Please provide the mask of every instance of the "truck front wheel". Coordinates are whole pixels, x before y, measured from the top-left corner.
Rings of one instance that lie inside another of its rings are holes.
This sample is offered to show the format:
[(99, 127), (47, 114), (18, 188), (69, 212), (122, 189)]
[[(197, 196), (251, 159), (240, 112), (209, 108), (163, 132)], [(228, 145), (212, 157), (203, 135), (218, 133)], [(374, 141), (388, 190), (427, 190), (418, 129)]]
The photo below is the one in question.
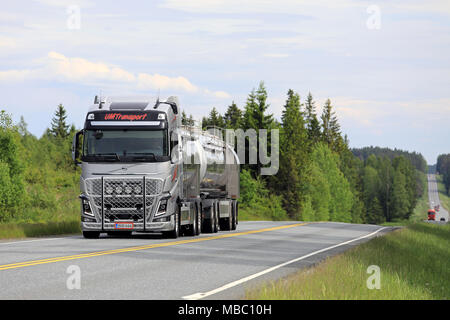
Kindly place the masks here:
[(177, 208), (175, 215), (174, 213), (174, 218), (175, 222), (174, 225), (174, 229), (171, 231), (163, 232), (163, 236), (167, 238), (177, 239), (180, 235), (180, 215), (179, 217), (180, 209), (178, 205)]

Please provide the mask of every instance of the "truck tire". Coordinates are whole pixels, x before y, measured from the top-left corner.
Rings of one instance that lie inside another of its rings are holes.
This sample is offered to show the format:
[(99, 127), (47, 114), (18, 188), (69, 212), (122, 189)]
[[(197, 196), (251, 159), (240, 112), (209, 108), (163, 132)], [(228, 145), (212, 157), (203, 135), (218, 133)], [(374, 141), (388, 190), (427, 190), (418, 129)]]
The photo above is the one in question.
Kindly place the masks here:
[(201, 234), (202, 222), (201, 213), (202, 215), (201, 206), (200, 209), (198, 205), (196, 205), (197, 211), (197, 227), (195, 231), (195, 235), (197, 236)]
[(239, 212), (239, 204), (236, 200), (235, 205), (235, 217), (236, 225), (240, 224), (239, 223), (239, 218), (238, 220)]
[(205, 219), (203, 225), (202, 231), (204, 231), (206, 233), (213, 233), (214, 231), (214, 219)]
[(174, 215), (175, 221), (175, 225), (173, 230), (171, 231), (167, 231), (163, 232), (163, 236), (166, 238), (176, 239), (177, 238), (180, 236), (180, 231), (181, 227), (180, 222), (180, 208), (181, 207), (177, 206), (176, 212)]
[(206, 233), (213, 233), (214, 231), (214, 209), (214, 205), (208, 209), (206, 210), (211, 210), (210, 218), (206, 218), (203, 220), (202, 231), (204, 231)]
[(214, 205), (214, 218), (213, 233), (217, 233), (219, 230), (219, 203), (217, 200)]
[(195, 209), (193, 223), (191, 226), (190, 224), (188, 228), (186, 231), (186, 235), (189, 236), (195, 236), (197, 235), (198, 223), (198, 210), (196, 205), (194, 203)]
[(83, 231), (82, 233), (84, 238), (89, 239), (98, 239), (100, 235), (100, 232), (96, 231)]
[(234, 201), (232, 203), (232, 217), (231, 230), (236, 230), (237, 226), (237, 203), (238, 202)]
[(221, 218), (220, 223), (220, 230), (223, 231), (230, 231), (232, 227), (232, 219), (228, 218)]

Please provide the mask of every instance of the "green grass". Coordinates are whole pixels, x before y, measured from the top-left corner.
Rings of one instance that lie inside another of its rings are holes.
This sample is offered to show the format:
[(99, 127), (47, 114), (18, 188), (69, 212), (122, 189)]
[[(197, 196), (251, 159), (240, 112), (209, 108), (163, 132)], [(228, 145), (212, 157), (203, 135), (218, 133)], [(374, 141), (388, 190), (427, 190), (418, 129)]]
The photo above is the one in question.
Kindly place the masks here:
[(45, 236), (80, 232), (80, 202), (78, 198), (79, 192), (78, 177), (74, 174), (67, 177), (60, 173), (56, 182), (49, 183), (50, 187), (43, 184), (32, 184), (27, 186), (28, 204), (22, 208), (18, 209), (14, 214), (0, 222), (0, 239), (4, 239)]
[(27, 237), (36, 237), (50, 235), (54, 235), (76, 233), (80, 233), (80, 223), (78, 218), (76, 221), (60, 221), (56, 222), (34, 223), (6, 223), (0, 224), (0, 239), (24, 238)]
[(445, 187), (443, 183), (442, 176), (438, 175), (436, 176), (437, 178), (438, 188), (440, 201), (443, 207), (448, 211), (450, 211), (450, 197), (446, 192)]
[[(266, 299), (270, 300), (279, 299), (288, 300), (321, 299), (337, 300), (346, 299), (358, 300), (363, 299), (406, 299), (410, 300), (435, 299), (450, 299), (450, 270), (447, 265), (450, 260), (450, 225), (438, 225), (423, 223), (416, 223), (381, 237), (375, 238), (342, 254), (329, 258), (315, 267), (300, 271), (293, 275), (278, 281), (270, 282), (260, 287), (247, 290), (246, 299)], [(367, 269), (371, 265), (376, 265), (380, 267), (381, 273), (381, 289), (368, 290), (366, 283), (368, 278)]]

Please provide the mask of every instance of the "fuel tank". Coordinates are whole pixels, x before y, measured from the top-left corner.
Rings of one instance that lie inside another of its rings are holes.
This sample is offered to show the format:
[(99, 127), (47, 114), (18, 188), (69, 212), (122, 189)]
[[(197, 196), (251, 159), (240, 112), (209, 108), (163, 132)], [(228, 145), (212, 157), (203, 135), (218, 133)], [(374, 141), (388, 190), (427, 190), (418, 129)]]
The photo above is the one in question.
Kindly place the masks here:
[(199, 130), (187, 130), (183, 135), (186, 141), (183, 143), (184, 173), (184, 180), (185, 190), (190, 197), (200, 193), (206, 193), (209, 197), (216, 198), (228, 198), (237, 199), (239, 196), (239, 160), (237, 155), (231, 146), (225, 143), (220, 137), (209, 132)]

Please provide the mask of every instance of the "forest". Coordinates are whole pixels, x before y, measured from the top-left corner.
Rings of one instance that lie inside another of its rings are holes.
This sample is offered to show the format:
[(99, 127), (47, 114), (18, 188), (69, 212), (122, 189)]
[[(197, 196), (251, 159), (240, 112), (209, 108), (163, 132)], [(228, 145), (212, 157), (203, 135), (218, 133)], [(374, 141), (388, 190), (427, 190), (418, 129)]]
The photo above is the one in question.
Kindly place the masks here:
[[(404, 220), (412, 215), (418, 199), (424, 195), (426, 163), (422, 155), (405, 151), (371, 147), (360, 149), (350, 149), (348, 137), (343, 134), (331, 100), (327, 100), (318, 115), (316, 103), (310, 92), (303, 101), (294, 90), (288, 90), (280, 121), (274, 118), (267, 100), (268, 96), (264, 81), (249, 93), (245, 105), (240, 108), (233, 101), (222, 116), (214, 107), (202, 120), (203, 129), (209, 126), (233, 129), (240, 128), (244, 130), (264, 128), (270, 130), (279, 129), (280, 134), (279, 167), (278, 174), (271, 176), (262, 176), (258, 174), (263, 164), (241, 165), (240, 219), (300, 220), (305, 221), (335, 221), (359, 223), (379, 223)], [(41, 137), (36, 137), (27, 130), (27, 125), (22, 116), (18, 123), (13, 123), (12, 116), (4, 111), (0, 112), (0, 222), (28, 222), (79, 221), (79, 168), (72, 163), (70, 149), (73, 136), (78, 129), (67, 123), (67, 112), (61, 103), (49, 121), (49, 127)], [(449, 154), (438, 163), (438, 171), (449, 173), (450, 167)], [(183, 124), (194, 124), (193, 116), (183, 111)]]
[(438, 173), (443, 176), (442, 177), (445, 188), (446, 193), (450, 196), (450, 154), (443, 154), (438, 156), (436, 168), (437, 173)]

